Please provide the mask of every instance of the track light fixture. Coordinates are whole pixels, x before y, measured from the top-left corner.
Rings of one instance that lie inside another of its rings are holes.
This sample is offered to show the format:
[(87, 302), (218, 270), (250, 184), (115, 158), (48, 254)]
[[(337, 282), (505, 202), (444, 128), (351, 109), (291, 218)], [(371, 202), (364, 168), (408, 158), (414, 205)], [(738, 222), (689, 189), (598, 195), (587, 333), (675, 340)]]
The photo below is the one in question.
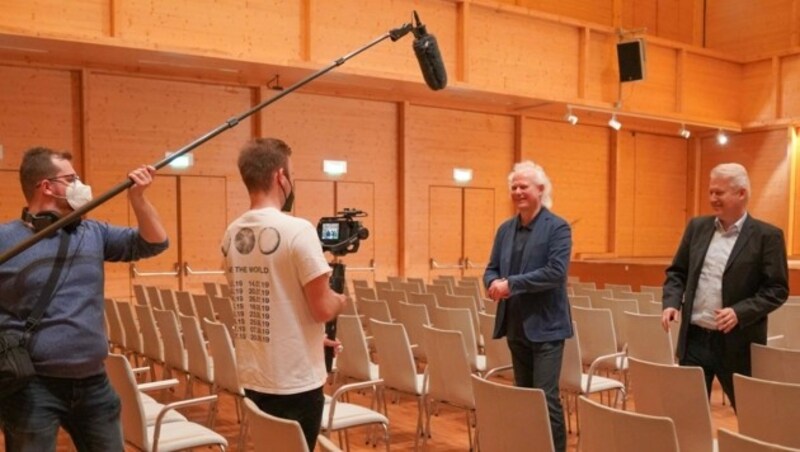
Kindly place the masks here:
[(691, 135), (691, 130), (687, 129), (685, 124), (682, 124), (680, 129), (678, 133), (681, 137), (685, 139), (689, 139)]
[(726, 133), (721, 129), (719, 129), (717, 134), (716, 136), (717, 142), (718, 144), (723, 146), (727, 144), (729, 140), (729, 139)]
[(622, 124), (618, 119), (617, 121), (616, 113), (613, 113), (611, 118), (609, 119), (608, 123), (609, 127), (613, 128), (615, 130), (620, 130), (622, 126)]
[(577, 115), (576, 115), (572, 112), (572, 108), (568, 105), (566, 114), (564, 117), (565, 120), (572, 125), (576, 125), (579, 121), (579, 119)]

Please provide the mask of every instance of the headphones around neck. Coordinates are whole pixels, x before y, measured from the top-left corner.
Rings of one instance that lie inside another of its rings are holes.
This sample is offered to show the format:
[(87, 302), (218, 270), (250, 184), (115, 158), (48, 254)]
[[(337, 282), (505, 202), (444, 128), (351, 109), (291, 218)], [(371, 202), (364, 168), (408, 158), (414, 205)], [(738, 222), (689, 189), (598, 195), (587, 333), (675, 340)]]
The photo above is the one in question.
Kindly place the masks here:
[[(22, 211), (21, 220), (32, 225), (35, 232), (37, 233), (46, 228), (57, 221), (61, 218), (57, 212), (51, 211), (44, 211), (34, 214), (30, 213), (27, 207), (24, 207)], [(78, 218), (71, 223), (64, 226), (63, 229), (68, 232), (74, 232), (81, 223), (81, 219)]]

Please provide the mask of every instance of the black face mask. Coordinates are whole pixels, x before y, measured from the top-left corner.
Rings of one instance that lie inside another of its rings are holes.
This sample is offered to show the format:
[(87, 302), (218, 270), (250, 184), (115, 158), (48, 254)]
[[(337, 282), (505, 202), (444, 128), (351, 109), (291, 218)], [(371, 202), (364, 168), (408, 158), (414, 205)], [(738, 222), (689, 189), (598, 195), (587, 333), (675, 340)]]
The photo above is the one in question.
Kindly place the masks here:
[(281, 211), (286, 212), (291, 212), (293, 207), (295, 197), (293, 187), (290, 179), (286, 176), (287, 181), (289, 181), (291, 190), (287, 196), (282, 184), (280, 186), (282, 192), (283, 192), (285, 199), (283, 206), (281, 207)]

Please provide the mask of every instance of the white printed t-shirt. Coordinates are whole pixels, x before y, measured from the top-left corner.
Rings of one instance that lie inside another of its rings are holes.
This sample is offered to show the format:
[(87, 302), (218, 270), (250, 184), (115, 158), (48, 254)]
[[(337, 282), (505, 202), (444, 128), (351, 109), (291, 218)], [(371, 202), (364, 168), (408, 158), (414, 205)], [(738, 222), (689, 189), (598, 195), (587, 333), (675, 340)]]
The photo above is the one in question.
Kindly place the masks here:
[(295, 394), (322, 387), (326, 378), (323, 347), (324, 325), (313, 320), (302, 286), (330, 270), (314, 228), (308, 221), (285, 214), (274, 207), (247, 211), (229, 226), (223, 238), (222, 247), (228, 280), (231, 287), (236, 320), (235, 344), (240, 382), (245, 388), (268, 394)]

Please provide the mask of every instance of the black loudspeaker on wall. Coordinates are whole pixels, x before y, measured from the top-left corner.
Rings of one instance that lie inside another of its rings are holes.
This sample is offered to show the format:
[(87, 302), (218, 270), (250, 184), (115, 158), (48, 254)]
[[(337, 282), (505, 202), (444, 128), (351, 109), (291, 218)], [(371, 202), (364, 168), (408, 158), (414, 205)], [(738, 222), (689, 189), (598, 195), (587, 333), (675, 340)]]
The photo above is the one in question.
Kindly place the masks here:
[(617, 43), (617, 52), (620, 82), (626, 82), (643, 80), (645, 76), (646, 61), (645, 56), (645, 44), (643, 39), (635, 39)]

